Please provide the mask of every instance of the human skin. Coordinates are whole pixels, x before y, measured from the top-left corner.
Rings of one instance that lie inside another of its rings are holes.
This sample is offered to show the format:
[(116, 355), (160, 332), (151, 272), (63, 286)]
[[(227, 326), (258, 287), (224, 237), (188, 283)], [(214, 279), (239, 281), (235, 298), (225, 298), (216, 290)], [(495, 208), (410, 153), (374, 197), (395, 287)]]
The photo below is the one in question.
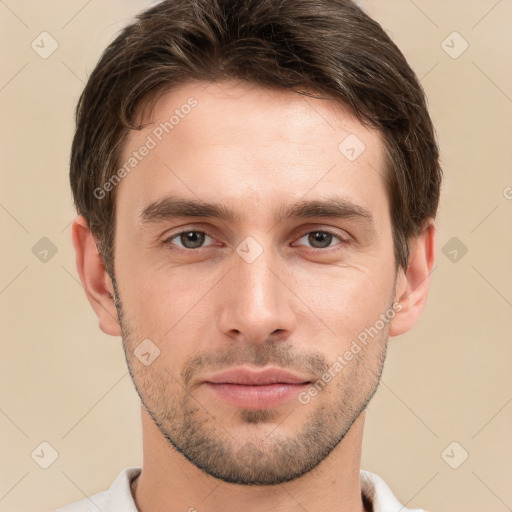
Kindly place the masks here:
[[(165, 508), (168, 512), (194, 509), (213, 511), (363, 511), (359, 475), (365, 408), (378, 384), (389, 338), (407, 332), (417, 321), (425, 305), (434, 258), (435, 221), (429, 219), (419, 237), (411, 239), (408, 271), (396, 270), (389, 203), (383, 179), (385, 174), (384, 149), (379, 133), (364, 126), (339, 103), (241, 82), (227, 81), (213, 84), (186, 83), (160, 97), (155, 104), (150, 125), (129, 134), (121, 159), (122, 163), (146, 141), (156, 127), (193, 96), (198, 103), (116, 187), (115, 288), (104, 266), (84, 217), (77, 217), (72, 228), (78, 272), (103, 332), (122, 337), (128, 365), (142, 403), (143, 469), (134, 489), (137, 507), (143, 512)], [(263, 367), (284, 368), (314, 384), (364, 329), (369, 327), (396, 302), (401, 305), (391, 321), (306, 405), (293, 396), (277, 405), (248, 409), (229, 403), (203, 381), (211, 375), (237, 366), (259, 371)], [(141, 221), (141, 213), (149, 205), (168, 196), (223, 204), (234, 212), (234, 220), (201, 217), (162, 218), (148, 222)], [(277, 219), (273, 214), (299, 201), (323, 200), (337, 196), (371, 214), (372, 223), (360, 215)], [(354, 162), (347, 159), (337, 148), (348, 134), (356, 134), (366, 148)], [(159, 348), (161, 354), (147, 367), (136, 358), (133, 351), (146, 338)], [(263, 252), (249, 263), (236, 251), (247, 237), (253, 237)], [(201, 248), (186, 249), (180, 237), (168, 238), (183, 231), (207, 233)], [(325, 248), (307, 236), (312, 233), (329, 231), (335, 235)]]

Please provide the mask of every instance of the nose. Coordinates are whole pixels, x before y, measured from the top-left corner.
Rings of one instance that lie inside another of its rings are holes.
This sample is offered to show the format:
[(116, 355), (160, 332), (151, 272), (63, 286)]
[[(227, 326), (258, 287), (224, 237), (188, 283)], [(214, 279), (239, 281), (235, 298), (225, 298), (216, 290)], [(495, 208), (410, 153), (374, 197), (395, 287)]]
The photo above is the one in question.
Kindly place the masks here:
[(249, 343), (264, 343), (270, 341), (286, 340), (295, 329), (297, 322), (296, 314), (293, 309), (293, 299), (294, 295), (288, 284), (286, 266), (278, 264), (276, 260), (269, 255), (267, 250), (255, 260), (251, 264), (235, 254), (234, 261), (234, 266), (223, 281), (222, 295), (220, 303), (220, 311), (218, 317), (218, 326), (223, 333), (232, 339)]

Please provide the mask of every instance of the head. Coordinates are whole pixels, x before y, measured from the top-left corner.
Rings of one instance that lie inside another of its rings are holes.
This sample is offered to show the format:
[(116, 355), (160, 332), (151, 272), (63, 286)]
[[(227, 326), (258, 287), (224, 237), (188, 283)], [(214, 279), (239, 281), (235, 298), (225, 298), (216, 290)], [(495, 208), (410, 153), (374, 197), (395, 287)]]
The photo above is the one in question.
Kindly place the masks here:
[[(332, 452), (364, 410), (378, 386), (389, 338), (406, 332), (417, 322), (425, 303), (434, 251), (434, 224), (441, 179), (437, 147), (422, 88), (400, 51), (377, 23), (352, 2), (343, 0), (175, 0), (165, 1), (138, 16), (106, 50), (91, 75), (77, 106), (77, 127), (71, 154), (71, 184), (79, 217), (72, 226), (79, 274), (104, 332), (122, 336), (128, 366), (145, 411), (172, 446), (209, 475), (240, 484), (274, 484), (297, 478), (314, 468)], [(210, 383), (219, 372), (240, 366), (248, 369), (281, 368), (293, 373), (303, 384), (274, 404), (234, 405)]]

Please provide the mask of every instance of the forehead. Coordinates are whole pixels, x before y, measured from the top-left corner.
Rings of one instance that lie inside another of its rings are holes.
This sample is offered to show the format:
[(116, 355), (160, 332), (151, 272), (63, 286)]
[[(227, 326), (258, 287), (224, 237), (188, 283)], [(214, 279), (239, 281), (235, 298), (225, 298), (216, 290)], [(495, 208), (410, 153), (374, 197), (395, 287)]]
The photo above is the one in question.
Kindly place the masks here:
[(123, 150), (119, 167), (125, 169), (117, 191), (117, 211), (134, 219), (149, 204), (169, 195), (212, 202), (219, 199), (230, 204), (243, 215), (266, 211), (270, 203), (289, 203), (302, 199), (318, 199), (334, 193), (347, 197), (369, 209), (388, 211), (384, 182), (384, 147), (379, 133), (363, 125), (341, 104), (332, 100), (311, 98), (288, 90), (265, 88), (250, 83), (227, 81), (215, 83), (186, 83), (164, 94), (154, 102), (150, 121), (142, 130), (130, 132)]

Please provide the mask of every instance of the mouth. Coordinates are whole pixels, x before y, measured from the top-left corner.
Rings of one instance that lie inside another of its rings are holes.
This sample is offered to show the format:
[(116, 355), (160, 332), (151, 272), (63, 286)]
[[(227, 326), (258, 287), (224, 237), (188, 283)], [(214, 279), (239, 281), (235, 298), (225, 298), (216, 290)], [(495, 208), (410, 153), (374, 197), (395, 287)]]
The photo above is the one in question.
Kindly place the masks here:
[(274, 368), (269, 368), (259, 371), (253, 371), (246, 368), (235, 368), (206, 378), (203, 382), (206, 388), (224, 401), (236, 407), (248, 409), (266, 409), (276, 407), (290, 400), (312, 383), (311, 377), (298, 375), (285, 370)]

